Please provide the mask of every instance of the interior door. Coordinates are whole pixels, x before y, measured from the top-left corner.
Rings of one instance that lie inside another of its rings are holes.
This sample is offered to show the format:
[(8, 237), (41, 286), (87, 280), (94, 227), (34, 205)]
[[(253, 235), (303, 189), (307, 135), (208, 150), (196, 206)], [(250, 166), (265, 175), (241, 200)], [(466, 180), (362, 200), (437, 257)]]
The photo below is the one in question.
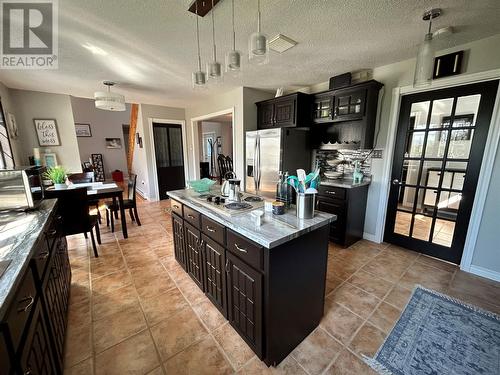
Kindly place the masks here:
[(181, 125), (173, 124), (165, 124), (153, 123), (153, 130), (155, 154), (157, 172), (159, 199), (168, 199), (167, 192), (173, 190), (184, 189), (185, 183), (183, 149), (182, 130)]
[(499, 81), (486, 82), (405, 96), (402, 101), (395, 150), (392, 173), (392, 180), (386, 221), (385, 240), (423, 253), (456, 263), (460, 262), (466, 237), (486, 140)]

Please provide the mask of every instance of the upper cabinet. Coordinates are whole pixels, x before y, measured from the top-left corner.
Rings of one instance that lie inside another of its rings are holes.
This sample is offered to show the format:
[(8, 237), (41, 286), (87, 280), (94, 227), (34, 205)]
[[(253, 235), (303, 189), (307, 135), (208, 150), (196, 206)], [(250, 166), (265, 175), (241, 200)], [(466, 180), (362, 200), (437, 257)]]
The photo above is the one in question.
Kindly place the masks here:
[(313, 122), (315, 123), (332, 122), (333, 118), (334, 98), (333, 91), (328, 92), (314, 95), (313, 104)]
[(258, 116), (258, 129), (264, 129), (284, 127), (310, 126), (311, 114), (310, 95), (298, 92), (293, 94), (287, 95), (256, 103)]

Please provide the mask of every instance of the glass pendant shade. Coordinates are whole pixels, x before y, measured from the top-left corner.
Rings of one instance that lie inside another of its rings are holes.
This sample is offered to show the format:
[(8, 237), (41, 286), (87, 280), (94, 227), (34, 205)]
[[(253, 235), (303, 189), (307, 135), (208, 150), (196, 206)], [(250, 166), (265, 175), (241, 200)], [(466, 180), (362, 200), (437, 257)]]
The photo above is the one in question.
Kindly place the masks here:
[(234, 76), (239, 74), (241, 71), (241, 54), (239, 51), (235, 50), (231, 50), (226, 53), (225, 58), (226, 73), (228, 73)]
[(222, 66), (222, 64), (216, 61), (212, 61), (207, 63), (207, 75), (210, 82), (217, 83), (221, 83), (223, 79)]
[(200, 71), (193, 72), (192, 75), (192, 80), (193, 88), (195, 89), (199, 89), (206, 88), (206, 74), (204, 71), (198, 70)]
[(266, 35), (257, 31), (256, 33), (251, 34), (249, 41), (249, 61), (258, 65), (266, 64), (269, 60), (269, 48), (268, 39)]
[(432, 33), (427, 33), (424, 41), (419, 47), (417, 55), (415, 72), (414, 79), (414, 87), (430, 85), (432, 80), (433, 75), (434, 63), (435, 52), (434, 45), (432, 38)]

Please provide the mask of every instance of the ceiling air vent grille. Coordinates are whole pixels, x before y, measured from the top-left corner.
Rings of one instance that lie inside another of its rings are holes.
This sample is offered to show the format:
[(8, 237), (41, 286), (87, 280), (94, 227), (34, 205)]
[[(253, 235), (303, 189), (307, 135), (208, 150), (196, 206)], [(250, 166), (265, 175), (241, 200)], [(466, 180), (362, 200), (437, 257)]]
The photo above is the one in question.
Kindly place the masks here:
[(287, 50), (293, 47), (297, 44), (297, 42), (288, 37), (281, 34), (279, 34), (269, 40), (269, 48), (274, 51), (280, 53), (282, 53)]

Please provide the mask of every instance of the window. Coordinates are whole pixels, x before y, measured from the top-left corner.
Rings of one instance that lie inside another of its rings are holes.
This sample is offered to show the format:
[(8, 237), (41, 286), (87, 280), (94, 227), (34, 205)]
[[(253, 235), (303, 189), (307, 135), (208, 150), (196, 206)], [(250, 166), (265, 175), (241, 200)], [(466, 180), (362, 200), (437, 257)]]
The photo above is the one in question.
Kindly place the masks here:
[(7, 168), (14, 168), (14, 163), (12, 151), (8, 134), (7, 126), (1, 102), (0, 103), (0, 168), (4, 169)]

